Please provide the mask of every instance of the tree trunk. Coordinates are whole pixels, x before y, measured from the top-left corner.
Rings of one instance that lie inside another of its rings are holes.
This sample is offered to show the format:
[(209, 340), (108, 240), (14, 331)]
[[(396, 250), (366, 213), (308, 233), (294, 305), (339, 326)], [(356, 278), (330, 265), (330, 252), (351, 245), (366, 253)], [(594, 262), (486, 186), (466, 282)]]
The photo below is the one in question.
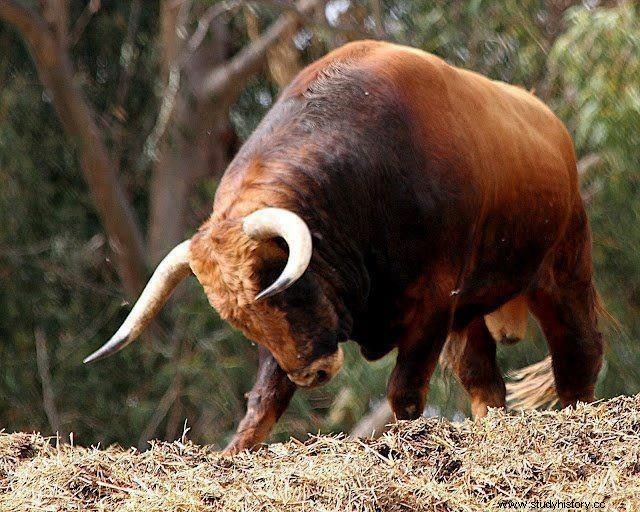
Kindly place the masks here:
[(143, 238), (132, 208), (118, 181), (115, 166), (111, 160), (94, 119), (95, 115), (78, 86), (75, 84), (73, 68), (68, 54), (58, 42), (59, 37), (53, 34), (42, 17), (37, 13), (12, 0), (3, 0), (0, 4), (0, 18), (13, 25), (25, 40), (33, 57), (41, 81), (67, 134), (78, 147), (82, 171), (108, 238), (110, 246), (115, 256), (116, 266), (126, 292), (130, 298), (135, 298), (146, 281), (146, 271)]
[(184, 239), (189, 228), (193, 228), (196, 220), (189, 213), (189, 199), (195, 185), (206, 176), (220, 176), (227, 165), (228, 143), (224, 135), (228, 130), (228, 105), (214, 105), (206, 98), (195, 98), (190, 85), (201, 77), (207, 70), (225, 62), (228, 32), (224, 24), (217, 23), (211, 32), (212, 40), (188, 58), (187, 62), (180, 63), (183, 47), (178, 35), (180, 18), (177, 14), (177, 9), (169, 9), (176, 2), (165, 2), (161, 11), (161, 37), (163, 52), (162, 64), (165, 81), (169, 82), (170, 73), (179, 69), (182, 83), (173, 101), (172, 115), (166, 135), (162, 138), (151, 181), (149, 235), (149, 250), (152, 262), (157, 263), (172, 248)]

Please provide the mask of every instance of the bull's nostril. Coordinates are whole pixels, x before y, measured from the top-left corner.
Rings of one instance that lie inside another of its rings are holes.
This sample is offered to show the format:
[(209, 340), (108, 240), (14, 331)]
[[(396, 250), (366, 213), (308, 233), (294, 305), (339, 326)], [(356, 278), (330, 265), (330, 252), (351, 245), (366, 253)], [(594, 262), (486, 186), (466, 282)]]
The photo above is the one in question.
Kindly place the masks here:
[(316, 374), (316, 382), (320, 384), (321, 384), (325, 382), (329, 379), (329, 374), (324, 370), (318, 370)]

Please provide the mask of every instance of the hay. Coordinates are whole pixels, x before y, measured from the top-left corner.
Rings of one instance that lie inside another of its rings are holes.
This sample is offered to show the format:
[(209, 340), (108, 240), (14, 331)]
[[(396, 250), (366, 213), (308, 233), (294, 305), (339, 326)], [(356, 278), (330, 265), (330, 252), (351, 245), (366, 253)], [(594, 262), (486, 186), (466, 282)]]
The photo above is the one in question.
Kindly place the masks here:
[(154, 442), (147, 452), (113, 447), (104, 450), (54, 445), (36, 434), (0, 434), (0, 511), (37, 510), (214, 511), (308, 511), (505, 510), (508, 499), (529, 500), (529, 509), (534, 500), (561, 502), (606, 502), (605, 510), (640, 510), (640, 394), (565, 411), (523, 412), (509, 415), (493, 410), (482, 422), (451, 423), (445, 420), (429, 419), (399, 423), (378, 440), (362, 442), (327, 436), (314, 437), (304, 444), (296, 441), (268, 446), (255, 453), (224, 457), (184, 440), (168, 443)]

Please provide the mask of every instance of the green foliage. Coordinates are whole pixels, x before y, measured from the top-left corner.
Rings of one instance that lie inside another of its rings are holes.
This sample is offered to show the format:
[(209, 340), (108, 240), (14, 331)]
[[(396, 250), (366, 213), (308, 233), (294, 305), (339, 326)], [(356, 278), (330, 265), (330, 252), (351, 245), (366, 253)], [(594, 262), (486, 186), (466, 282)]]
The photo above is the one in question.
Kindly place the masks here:
[(580, 7), (570, 9), (566, 17), (569, 28), (558, 40), (549, 55), (550, 76), (560, 84), (562, 94), (558, 103), (558, 110), (566, 119), (573, 132), (577, 149), (583, 152), (592, 151), (605, 152), (612, 156), (617, 154), (632, 161), (631, 157), (640, 145), (640, 132), (636, 129), (640, 121), (640, 19), (637, 5), (627, 3), (618, 8), (593, 10)]
[(551, 36), (547, 31), (549, 26), (549, 14), (543, 0), (529, 0), (525, 1), (509, 0), (501, 2), (478, 0), (466, 2), (453, 2), (440, 0), (433, 2), (394, 2), (390, 7), (390, 17), (398, 22), (393, 35), (400, 41), (439, 55), (454, 64), (472, 69), (500, 80), (532, 87), (536, 85), (545, 69), (546, 54)]

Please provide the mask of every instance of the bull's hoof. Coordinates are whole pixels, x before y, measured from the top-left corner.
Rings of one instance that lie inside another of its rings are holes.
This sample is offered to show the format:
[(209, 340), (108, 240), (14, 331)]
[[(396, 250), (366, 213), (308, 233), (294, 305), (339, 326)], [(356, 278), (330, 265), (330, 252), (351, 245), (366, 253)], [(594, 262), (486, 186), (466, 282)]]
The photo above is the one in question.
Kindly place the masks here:
[(418, 393), (414, 393), (406, 393), (390, 397), (390, 404), (391, 402), (393, 412), (398, 420), (413, 420), (420, 417), (424, 409), (424, 398)]
[(220, 451), (221, 455), (229, 456), (234, 455), (246, 450), (251, 451), (255, 451), (259, 449), (263, 445), (260, 443), (250, 439), (242, 439), (244, 438), (236, 439), (234, 437), (224, 449)]
[(267, 447), (268, 445), (263, 443), (259, 443), (250, 446), (246, 445), (229, 445), (219, 452), (222, 456), (230, 456), (235, 455), (243, 451), (256, 452), (263, 448)]

